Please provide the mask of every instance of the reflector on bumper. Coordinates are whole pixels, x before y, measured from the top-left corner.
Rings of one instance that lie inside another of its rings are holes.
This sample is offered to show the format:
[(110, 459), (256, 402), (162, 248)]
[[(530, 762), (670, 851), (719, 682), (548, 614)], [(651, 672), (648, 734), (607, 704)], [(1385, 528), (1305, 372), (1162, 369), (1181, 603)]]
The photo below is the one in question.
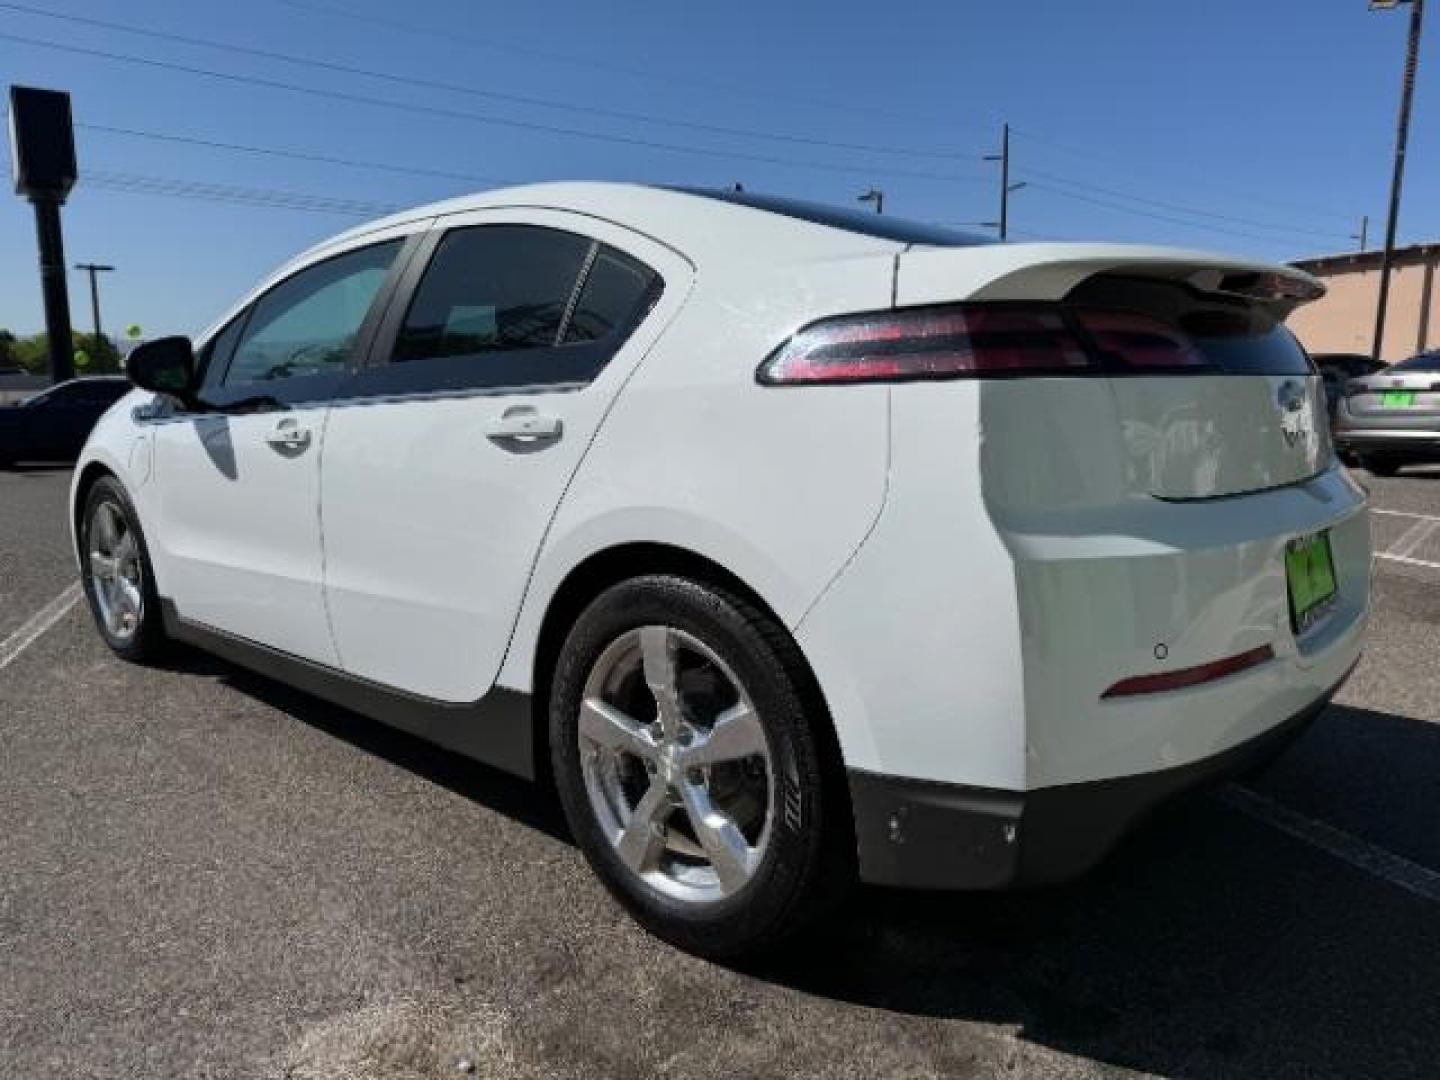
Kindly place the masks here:
[(1110, 687), (1101, 695), (1102, 699), (1157, 693), (1188, 687), (1220, 679), (1266, 662), (1274, 658), (1272, 646), (1264, 645), (1237, 655), (1205, 664), (1173, 671), (1132, 677), (1119, 681)]

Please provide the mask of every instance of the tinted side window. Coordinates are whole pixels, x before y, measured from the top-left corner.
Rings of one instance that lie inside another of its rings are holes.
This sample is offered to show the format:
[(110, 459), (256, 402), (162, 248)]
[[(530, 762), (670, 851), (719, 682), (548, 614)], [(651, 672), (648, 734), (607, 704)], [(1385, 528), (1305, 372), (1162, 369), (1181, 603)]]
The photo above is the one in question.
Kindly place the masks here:
[(370, 307), (399, 248), (401, 241), (392, 241), (346, 253), (302, 270), (269, 291), (254, 304), (242, 338), (222, 382), (226, 386), (277, 380), (344, 370), (350, 363), (356, 339)]
[(130, 391), (131, 387), (126, 381), (109, 379), (91, 384), (90, 395), (91, 400), (108, 405), (113, 403)]
[(498, 225), (458, 229), (444, 235), (419, 286), (396, 342), (393, 358), (398, 361), (480, 356), (501, 351), (549, 348), (558, 342), (566, 310), (592, 240), (569, 233), (534, 226)]
[(1407, 372), (1411, 371), (1426, 372), (1440, 371), (1440, 353), (1424, 353), (1389, 366), (1391, 371), (1398, 371)]
[(33, 404), (58, 405), (73, 405), (87, 399), (89, 392), (85, 382), (71, 382), (54, 387), (48, 391), (31, 399)]
[(603, 247), (598, 253), (586, 278), (565, 333), (565, 342), (602, 340), (627, 330), (634, 324), (656, 296), (659, 282), (658, 275), (645, 265), (609, 247)]
[(246, 313), (242, 312), (218, 333), (212, 337), (196, 358), (201, 386), (217, 385), (225, 372), (232, 352), (245, 324)]

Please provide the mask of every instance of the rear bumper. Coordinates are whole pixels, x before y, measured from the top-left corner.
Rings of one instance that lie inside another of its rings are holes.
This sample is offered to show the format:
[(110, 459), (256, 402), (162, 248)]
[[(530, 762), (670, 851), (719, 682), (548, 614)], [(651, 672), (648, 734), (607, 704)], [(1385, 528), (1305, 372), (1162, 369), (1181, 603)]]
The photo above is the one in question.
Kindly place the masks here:
[(1333, 432), (1333, 439), (1337, 447), (1349, 451), (1379, 451), (1418, 458), (1431, 458), (1440, 459), (1440, 430), (1345, 428)]
[(989, 890), (1048, 884), (1075, 878), (1099, 862), (1131, 826), (1159, 804), (1190, 789), (1246, 773), (1279, 755), (1308, 728), (1343, 683), (1343, 678), (1313, 703), (1269, 730), (1210, 757), (1175, 768), (1124, 777), (1017, 792), (925, 781), (851, 770), (849, 774), (861, 878), (869, 883), (910, 888)]

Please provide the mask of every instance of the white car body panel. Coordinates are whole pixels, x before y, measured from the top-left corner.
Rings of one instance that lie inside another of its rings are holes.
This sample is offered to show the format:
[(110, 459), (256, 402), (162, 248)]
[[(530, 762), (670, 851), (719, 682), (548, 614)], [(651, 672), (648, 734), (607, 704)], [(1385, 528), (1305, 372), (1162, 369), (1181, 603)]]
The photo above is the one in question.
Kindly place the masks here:
[[(172, 418), (153, 424), (153, 470), (159, 481), (146, 492), (145, 509), (154, 526), (147, 532), (152, 561), (182, 616), (200, 623), (323, 665), (338, 666), (339, 660), (328, 621), (323, 577), (324, 565), (319, 508), (321, 457), (328, 407), (321, 404), (247, 415), (206, 415)], [(401, 238), (416, 230), (409, 225), (391, 228), (346, 242), (327, 244), (268, 277), (235, 311), (305, 265), (365, 244)], [(296, 454), (277, 453), (266, 438), (281, 428), (309, 435), (309, 445)]]
[[(1279, 726), (1331, 692), (1358, 659), (1370, 599), (1369, 537), (1364, 495), (1335, 464), (1324, 430), (1319, 377), (1223, 376), (984, 379), (796, 387), (760, 386), (755, 368), (793, 333), (826, 316), (965, 300), (1059, 300), (1092, 275), (1119, 270), (1214, 288), (1226, 273), (1263, 273), (1314, 284), (1298, 271), (1173, 249), (1081, 243), (932, 248), (856, 234), (682, 193), (621, 185), (538, 185), (434, 205), (349, 233), (295, 260), (261, 287), (325, 255), (392, 235), (479, 222), (524, 222), (575, 230), (628, 252), (662, 273), (667, 287), (657, 307), (595, 380), (580, 390), (521, 390), (294, 410), (317, 430), (302, 471), (258, 440), (283, 414), (145, 424), (116, 408), (97, 426), (76, 475), (101, 465), (129, 487), (148, 537), (159, 589), (182, 614), (383, 687), (442, 703), (476, 702), (492, 688), (536, 694), (538, 639), (557, 592), (587, 559), (629, 544), (665, 545), (711, 561), (743, 584), (792, 632), (824, 695), (845, 767), (867, 773), (1009, 792), (1030, 792), (1167, 770), (1202, 761)], [(1283, 554), (1286, 541), (1330, 529), (1340, 595), (1326, 617), (1297, 639), (1288, 620)], [(1208, 664), (1262, 645), (1276, 654), (1260, 666), (1200, 686), (1120, 700), (1101, 696), (1123, 679)], [(561, 442), (531, 455), (501, 451), (483, 436), (486, 421), (517, 405), (556, 414), (565, 424)], [(207, 424), (226, 432), (240, 480), (224, 479), (196, 439)], [(1287, 415), (1274, 402), (1298, 394)]]
[[(537, 636), (550, 598), (574, 566), (605, 548), (638, 542), (665, 543), (708, 558), (746, 582), (787, 625), (793, 625), (861, 544), (882, 506), (888, 466), (886, 388), (875, 386), (793, 393), (760, 387), (752, 373), (761, 358), (798, 327), (828, 314), (885, 304), (892, 276), (889, 257), (842, 258), (772, 269), (749, 265), (700, 270), (706, 295), (693, 298), (619, 399), (561, 506), (535, 574), (501, 680), (504, 686), (529, 690)], [(736, 378), (736, 364), (745, 365), (748, 377)]]
[[(318, 444), (322, 436), (325, 409), (280, 414), (209, 416), (157, 425), (153, 436), (156, 483), (149, 490), (151, 511), (157, 524), (150, 547), (164, 566), (162, 575), (184, 617), (319, 663), (335, 665), (336, 657), (326, 618), (322, 576), (323, 557), (317, 507), (320, 483)], [(277, 454), (264, 440), (282, 416), (312, 437), (310, 451), (287, 457)]]
[[(330, 411), (323, 453), (325, 483), (320, 516), (326, 540), (325, 589), (341, 667), (352, 675), (446, 702), (476, 701), (494, 685), (539, 547), (564, 490), (620, 388), (687, 300), (694, 271), (676, 252), (634, 233), (591, 218), (524, 207), (447, 215), (436, 228), (510, 224), (540, 225), (587, 235), (630, 254), (660, 272), (667, 286), (655, 309), (592, 383), (568, 392), (542, 386), (530, 394), (513, 390), (342, 402)], [(508, 411), (528, 409), (562, 422), (562, 434), (550, 445), (506, 448), (486, 438), (486, 425)]]

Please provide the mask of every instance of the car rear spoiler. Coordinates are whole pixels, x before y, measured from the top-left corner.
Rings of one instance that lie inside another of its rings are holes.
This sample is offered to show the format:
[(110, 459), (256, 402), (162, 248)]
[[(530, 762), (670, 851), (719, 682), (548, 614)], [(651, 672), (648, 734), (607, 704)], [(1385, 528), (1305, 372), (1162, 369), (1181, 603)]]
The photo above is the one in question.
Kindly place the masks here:
[(897, 259), (895, 294), (897, 307), (965, 300), (1061, 300), (1083, 281), (1099, 274), (1123, 274), (1184, 282), (1203, 292), (1245, 297), (1269, 308), (1281, 320), (1299, 305), (1318, 298), (1326, 292), (1322, 282), (1305, 272), (1290, 266), (1233, 259), (1197, 251), (1136, 245), (1036, 243), (957, 249), (912, 246)]

